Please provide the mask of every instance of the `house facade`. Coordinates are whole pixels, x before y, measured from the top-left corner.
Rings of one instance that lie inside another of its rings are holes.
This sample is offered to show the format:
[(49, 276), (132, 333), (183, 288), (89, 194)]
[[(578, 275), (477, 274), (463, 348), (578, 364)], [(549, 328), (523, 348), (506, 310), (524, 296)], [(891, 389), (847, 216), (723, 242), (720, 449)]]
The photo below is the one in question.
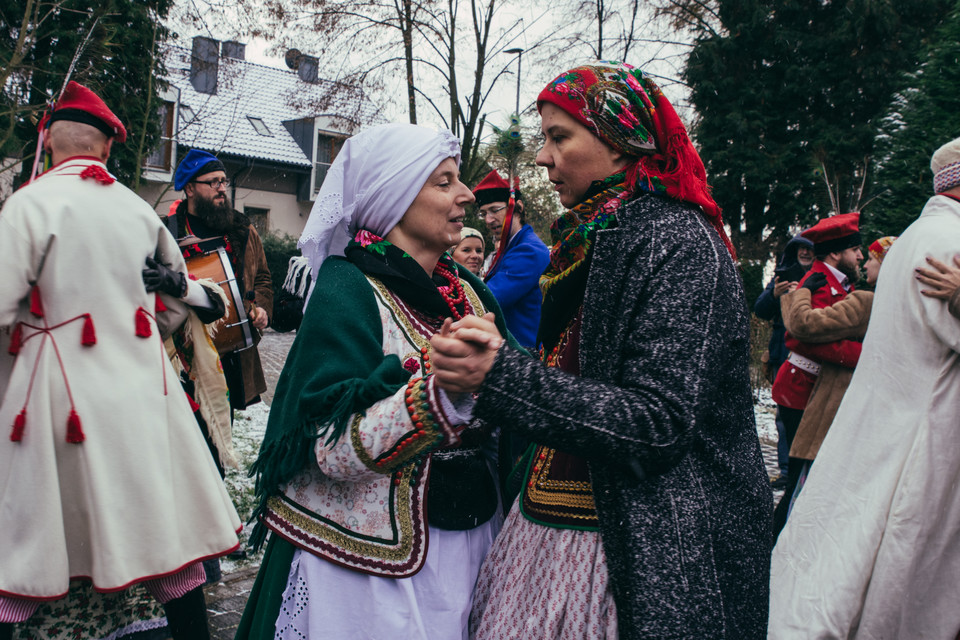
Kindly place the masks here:
[(170, 46), (166, 54), (168, 89), (161, 97), (162, 142), (146, 161), (140, 195), (162, 215), (166, 215), (172, 204), (184, 196), (172, 188), (175, 166), (191, 147), (214, 153), (224, 164), (231, 184), (228, 191), (236, 209), (247, 213), (261, 234), (269, 232), (299, 237), (327, 171), (345, 139), (365, 126), (380, 122), (374, 107), (357, 88), (317, 78), (318, 60), (292, 49), (285, 57), (289, 69), (278, 69), (246, 61), (244, 44), (195, 36), (191, 49)]

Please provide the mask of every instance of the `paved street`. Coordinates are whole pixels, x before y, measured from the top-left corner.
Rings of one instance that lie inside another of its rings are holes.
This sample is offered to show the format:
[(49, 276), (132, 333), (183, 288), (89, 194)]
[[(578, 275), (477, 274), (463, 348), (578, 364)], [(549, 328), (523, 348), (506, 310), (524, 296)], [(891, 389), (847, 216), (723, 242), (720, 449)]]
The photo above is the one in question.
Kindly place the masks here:
[[(230, 574), (225, 574), (218, 584), (205, 588), (209, 617), (212, 640), (232, 640), (256, 575), (256, 567), (247, 567)], [(288, 351), (296, 333), (278, 333), (268, 330), (264, 335), (259, 347), (261, 359), (269, 391), (262, 397), (265, 403), (271, 405), (276, 384)], [(761, 441), (761, 447), (768, 475), (775, 477), (778, 473), (776, 458), (776, 442)], [(777, 491), (774, 495), (778, 500), (783, 491)]]

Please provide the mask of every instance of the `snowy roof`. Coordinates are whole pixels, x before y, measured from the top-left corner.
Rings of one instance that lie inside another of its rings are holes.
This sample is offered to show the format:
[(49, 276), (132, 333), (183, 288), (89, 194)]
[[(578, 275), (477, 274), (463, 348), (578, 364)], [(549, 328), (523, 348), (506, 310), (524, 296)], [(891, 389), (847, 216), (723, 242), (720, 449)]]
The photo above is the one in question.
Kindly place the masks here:
[(310, 83), (300, 79), (296, 71), (269, 67), (243, 60), (219, 57), (216, 92), (212, 94), (197, 92), (190, 80), (191, 50), (171, 45), (168, 50), (166, 61), (168, 82), (180, 91), (180, 119), (177, 140), (179, 145), (206, 150), (219, 155), (225, 154), (307, 167), (311, 167), (311, 159), (283, 123), (308, 118), (318, 118), (318, 128), (351, 135), (357, 127), (371, 123), (378, 117), (371, 103), (357, 90), (326, 80)]

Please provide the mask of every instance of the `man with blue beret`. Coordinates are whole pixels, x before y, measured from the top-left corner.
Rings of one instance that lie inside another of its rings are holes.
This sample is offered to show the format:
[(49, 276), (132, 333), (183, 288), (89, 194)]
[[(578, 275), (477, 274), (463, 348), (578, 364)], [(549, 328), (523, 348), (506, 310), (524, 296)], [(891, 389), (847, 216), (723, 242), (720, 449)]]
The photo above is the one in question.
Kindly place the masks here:
[(233, 209), (228, 192), (230, 185), (224, 164), (212, 153), (192, 148), (175, 169), (174, 188), (184, 193), (185, 198), (176, 204), (175, 211), (167, 220), (168, 228), (178, 240), (191, 235), (201, 239), (216, 239), (216, 244), (223, 247), (229, 256), (247, 315), (254, 329), (254, 347), (220, 354), (230, 394), (230, 401), (232, 409), (241, 409), (260, 401), (260, 394), (266, 391), (266, 384), (258, 351), (255, 345), (259, 342), (260, 333), (269, 323), (273, 308), (272, 281), (260, 236), (246, 215)]

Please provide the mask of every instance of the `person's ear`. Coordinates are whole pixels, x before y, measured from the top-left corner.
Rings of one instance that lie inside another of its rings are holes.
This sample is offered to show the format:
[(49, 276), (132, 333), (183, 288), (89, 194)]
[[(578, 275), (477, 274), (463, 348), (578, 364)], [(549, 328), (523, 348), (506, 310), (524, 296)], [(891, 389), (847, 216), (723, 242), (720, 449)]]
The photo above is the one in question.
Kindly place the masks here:
[(112, 145), (114, 141), (114, 137), (108, 137), (102, 148), (101, 159), (104, 162), (106, 162), (110, 155), (112, 149)]

